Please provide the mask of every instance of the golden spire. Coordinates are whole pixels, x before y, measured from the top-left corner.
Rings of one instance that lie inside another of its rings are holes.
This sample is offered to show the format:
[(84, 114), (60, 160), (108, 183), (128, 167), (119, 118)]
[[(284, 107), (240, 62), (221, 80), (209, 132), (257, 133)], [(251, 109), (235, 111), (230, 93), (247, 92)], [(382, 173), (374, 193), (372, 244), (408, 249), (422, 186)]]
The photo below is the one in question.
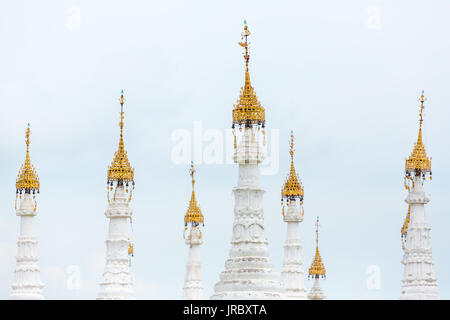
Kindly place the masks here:
[(319, 235), (318, 229), (319, 227), (319, 217), (317, 217), (316, 224), (316, 250), (315, 257), (309, 269), (309, 273), (308, 277), (311, 277), (316, 278), (323, 277), (323, 279), (326, 275), (326, 270), (322, 261), (322, 259), (320, 255), (318, 243)]
[(23, 192), (28, 193), (39, 193), (40, 184), (38, 175), (33, 165), (31, 164), (29, 152), (30, 138), (31, 131), (30, 130), (30, 125), (29, 123), (25, 134), (26, 140), (25, 139), (26, 144), (26, 156), (24, 164), (21, 167), (18, 174), (16, 182), (16, 193), (18, 194)]
[(193, 162), (191, 162), (191, 167), (189, 171), (192, 181), (192, 192), (190, 202), (184, 218), (185, 225), (186, 227), (188, 223), (194, 224), (192, 225), (197, 225), (201, 223), (204, 223), (204, 218), (200, 208), (199, 207), (196, 200), (194, 188), (195, 182), (194, 175), (196, 171), (194, 168)]
[(302, 202), (304, 195), (304, 190), (299, 179), (297, 174), (295, 170), (293, 158), (294, 156), (294, 138), (293, 131), (291, 131), (290, 150), (291, 164), (290, 171), (286, 179), (283, 187), (281, 192), (282, 202), (284, 198), (288, 201), (294, 200), (298, 198)]
[(409, 158), (405, 162), (405, 167), (406, 175), (409, 176), (413, 173), (417, 176), (422, 176), (425, 180), (425, 175), (429, 172), (431, 177), (431, 158), (428, 158), (425, 149), (422, 139), (422, 129), (423, 117), (424, 103), (426, 100), (424, 97), (424, 91), (422, 91), (421, 97), (417, 100), (421, 103), (419, 117), (420, 115), (420, 121), (418, 137), (417, 141), (414, 146), (413, 150)]
[(245, 49), (244, 56), (246, 68), (245, 71), (245, 81), (240, 93), (239, 99), (233, 109), (233, 123), (232, 128), (245, 126), (246, 127), (251, 127), (255, 125), (259, 128), (260, 127), (265, 128), (265, 111), (260, 102), (259, 102), (253, 87), (251, 85), (248, 65), (250, 57), (248, 50), (248, 36), (251, 35), (246, 22), (244, 19), (244, 30), (240, 37), (242, 41), (238, 44)]
[(107, 184), (112, 187), (114, 181), (116, 181), (118, 185), (122, 185), (125, 183), (128, 187), (128, 183), (132, 183), (134, 187), (134, 169), (130, 165), (124, 145), (123, 136), (124, 115), (123, 108), (124, 100), (123, 91), (122, 89), (120, 98), (121, 112), (121, 119), (119, 123), (120, 131), (120, 137), (118, 150), (116, 152), (113, 160), (110, 166), (108, 166), (107, 179)]

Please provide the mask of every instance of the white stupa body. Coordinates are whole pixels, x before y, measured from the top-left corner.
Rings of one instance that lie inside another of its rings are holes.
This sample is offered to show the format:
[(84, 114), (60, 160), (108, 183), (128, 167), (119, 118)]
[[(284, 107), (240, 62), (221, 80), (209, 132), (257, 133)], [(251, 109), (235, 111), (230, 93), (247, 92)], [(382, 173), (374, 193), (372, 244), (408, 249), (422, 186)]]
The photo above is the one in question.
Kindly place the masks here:
[(203, 298), (202, 274), (201, 270), (200, 247), (202, 243), (202, 235), (199, 226), (192, 225), (189, 235), (186, 239), (186, 243), (189, 247), (189, 253), (188, 260), (186, 266), (186, 272), (183, 290), (183, 300), (199, 300)]
[(105, 213), (106, 217), (109, 218), (109, 226), (108, 237), (106, 241), (106, 263), (102, 279), (100, 283), (100, 291), (97, 299), (102, 300), (118, 300), (135, 299), (132, 277), (130, 273), (130, 258), (128, 253), (129, 245), (129, 227), (128, 223), (132, 216), (132, 212), (129, 206), (129, 195), (125, 191), (123, 185), (116, 188), (114, 197), (110, 201), (108, 208)]
[(284, 249), (284, 257), (281, 275), (281, 281), (286, 290), (285, 294), (287, 299), (306, 299), (306, 290), (304, 284), (304, 272), (302, 268), (302, 261), (301, 257), (302, 247), (299, 229), (299, 225), (303, 220), (303, 216), (296, 201), (289, 201), (287, 211), (283, 219), (287, 225), (287, 234)]
[(313, 300), (322, 300), (326, 299), (326, 296), (323, 290), (321, 289), (318, 276), (314, 280), (314, 284), (309, 293), (308, 294), (308, 299)]
[(44, 286), (40, 279), (40, 269), (38, 264), (37, 240), (35, 235), (34, 216), (36, 216), (35, 206), (30, 193), (25, 193), (19, 207), (16, 211), (17, 216), (20, 216), (21, 220), (20, 233), (17, 243), (18, 247), (16, 259), (16, 266), (14, 272), (14, 281), (12, 285), (12, 294), (10, 295), (10, 299), (33, 300), (39, 300), (44, 299), (42, 292)]
[(405, 200), (409, 204), (411, 205), (410, 220), (407, 231), (404, 255), (402, 262), (404, 269), (402, 283), (401, 295), (400, 299), (439, 299), (437, 284), (437, 280), (434, 270), (434, 262), (432, 258), (432, 253), (430, 235), (431, 228), (427, 225), (425, 217), (425, 204), (429, 202), (423, 190), (423, 180), (419, 177), (414, 177), (414, 184)]
[(225, 270), (220, 275), (220, 280), (215, 286), (215, 292), (211, 299), (283, 299), (284, 290), (280, 282), (279, 274), (275, 272), (269, 257), (267, 239), (265, 233), (262, 199), (264, 191), (259, 187), (259, 171), (258, 164), (263, 161), (263, 156), (255, 136), (251, 128), (245, 128), (243, 136), (234, 156), (234, 160), (239, 166), (239, 174), (238, 185), (233, 190), (235, 197), (234, 219), (230, 253), (229, 259), (225, 262)]

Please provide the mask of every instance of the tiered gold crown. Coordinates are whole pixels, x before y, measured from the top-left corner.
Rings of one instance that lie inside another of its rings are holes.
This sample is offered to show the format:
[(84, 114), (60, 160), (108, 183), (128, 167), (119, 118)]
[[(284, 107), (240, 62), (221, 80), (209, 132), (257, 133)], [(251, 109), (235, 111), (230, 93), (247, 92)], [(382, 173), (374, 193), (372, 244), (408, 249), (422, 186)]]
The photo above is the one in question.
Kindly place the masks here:
[(255, 125), (259, 127), (265, 127), (265, 110), (261, 105), (251, 84), (248, 65), (250, 57), (248, 51), (248, 36), (251, 35), (245, 20), (244, 22), (244, 30), (241, 36), (242, 41), (238, 44), (245, 49), (244, 57), (246, 66), (245, 75), (245, 80), (244, 85), (241, 89), (240, 95), (236, 105), (235, 105), (232, 113), (233, 117), (233, 123), (232, 128), (245, 126), (246, 127), (251, 127)]
[(325, 277), (326, 275), (326, 270), (322, 261), (322, 259), (320, 255), (318, 243), (318, 235), (319, 219), (317, 216), (316, 227), (316, 251), (314, 259), (309, 269), (308, 273), (308, 277), (318, 278), (321, 277)]
[(33, 165), (31, 164), (29, 152), (30, 138), (31, 131), (30, 130), (30, 126), (28, 123), (28, 127), (25, 134), (26, 140), (25, 139), (26, 145), (26, 156), (24, 164), (20, 168), (16, 181), (16, 193), (18, 194), (23, 192), (28, 193), (39, 193), (40, 185), (39, 178), (37, 173)]
[(189, 171), (192, 181), (192, 192), (191, 197), (188, 208), (184, 217), (185, 227), (189, 223), (194, 224), (192, 225), (197, 225), (201, 223), (204, 223), (204, 217), (199, 206), (198, 205), (196, 200), (194, 187), (195, 183), (194, 175), (196, 171), (195, 172), (194, 166), (192, 161), (191, 163), (191, 167)]
[(107, 184), (112, 186), (114, 181), (120, 184), (126, 183), (124, 184), (132, 183), (134, 186), (134, 169), (130, 165), (124, 145), (123, 137), (124, 115), (123, 109), (124, 99), (123, 90), (122, 90), (120, 99), (121, 111), (121, 119), (119, 123), (120, 131), (120, 137), (118, 150), (116, 152), (113, 160), (110, 166), (108, 166), (107, 179)]
[(424, 102), (427, 100), (424, 98), (424, 94), (423, 90), (420, 99), (419, 97), (420, 107), (420, 119), (419, 132), (417, 141), (414, 146), (413, 150), (409, 158), (405, 162), (405, 167), (406, 175), (409, 176), (413, 173), (417, 176), (423, 176), (424, 179), (427, 173), (431, 173), (431, 158), (428, 158), (425, 149), (422, 139), (422, 128), (423, 118)]
[(304, 190), (302, 186), (298, 176), (295, 170), (293, 158), (294, 156), (294, 136), (291, 130), (290, 152), (291, 160), (291, 164), (290, 171), (286, 179), (283, 187), (281, 193), (282, 200), (286, 199), (288, 201), (298, 199), (302, 202), (304, 195)]

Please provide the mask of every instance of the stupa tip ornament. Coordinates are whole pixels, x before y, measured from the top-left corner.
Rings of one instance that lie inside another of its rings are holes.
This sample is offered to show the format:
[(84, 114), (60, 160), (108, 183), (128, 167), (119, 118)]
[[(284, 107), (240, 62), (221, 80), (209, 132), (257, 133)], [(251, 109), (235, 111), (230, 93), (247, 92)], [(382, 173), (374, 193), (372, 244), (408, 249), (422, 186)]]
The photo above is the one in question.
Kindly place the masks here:
[(422, 138), (422, 131), (423, 117), (424, 103), (426, 100), (424, 96), (424, 91), (422, 91), (421, 97), (417, 100), (420, 102), (419, 125), (419, 130), (417, 142), (415, 144), (412, 152), (409, 158), (406, 159), (405, 164), (405, 173), (408, 178), (412, 174), (416, 176), (421, 176), (425, 179), (426, 174), (429, 173), (431, 178), (431, 158), (427, 157), (424, 144)]
[(204, 217), (202, 213), (200, 208), (197, 203), (194, 189), (195, 181), (194, 177), (196, 170), (195, 170), (193, 162), (191, 162), (191, 166), (189, 171), (192, 181), (192, 192), (190, 201), (185, 215), (184, 218), (185, 228), (189, 223), (196, 226), (200, 224), (200, 223), (204, 223)]
[(31, 163), (29, 151), (31, 130), (30, 129), (30, 125), (29, 123), (25, 134), (26, 150), (26, 156), (25, 161), (21, 167), (18, 174), (16, 181), (16, 194), (22, 194), (22, 192), (27, 193), (39, 193), (40, 185), (39, 178), (37, 173), (34, 167)]
[(251, 35), (245, 19), (244, 21), (244, 30), (241, 35), (241, 42), (237, 43), (244, 49), (244, 56), (246, 68), (245, 71), (245, 80), (244, 85), (241, 89), (239, 98), (234, 106), (232, 114), (233, 118), (232, 128), (234, 129), (236, 125), (240, 128), (245, 127), (251, 127), (255, 126), (265, 128), (265, 110), (259, 102), (253, 87), (251, 85), (248, 65), (250, 57), (248, 47), (248, 37)]
[(308, 277), (318, 278), (321, 277), (325, 278), (326, 274), (326, 270), (322, 261), (322, 259), (320, 255), (318, 243), (319, 235), (318, 229), (319, 227), (319, 217), (317, 217), (316, 224), (316, 251), (314, 259), (309, 269), (308, 273)]
[(120, 98), (121, 112), (121, 118), (119, 124), (120, 130), (120, 134), (119, 145), (118, 149), (115, 153), (114, 158), (110, 166), (108, 166), (107, 177), (107, 182), (108, 186), (112, 187), (115, 181), (119, 185), (127, 184), (131, 183), (134, 187), (134, 169), (130, 165), (124, 145), (123, 135), (124, 117), (123, 107), (124, 103), (124, 93), (122, 89)]
[(290, 171), (286, 179), (283, 187), (281, 192), (282, 202), (285, 200), (289, 201), (298, 199), (303, 202), (304, 190), (299, 178), (296, 172), (293, 159), (294, 155), (294, 136), (292, 130), (291, 133), (290, 148), (290, 152), (291, 162)]

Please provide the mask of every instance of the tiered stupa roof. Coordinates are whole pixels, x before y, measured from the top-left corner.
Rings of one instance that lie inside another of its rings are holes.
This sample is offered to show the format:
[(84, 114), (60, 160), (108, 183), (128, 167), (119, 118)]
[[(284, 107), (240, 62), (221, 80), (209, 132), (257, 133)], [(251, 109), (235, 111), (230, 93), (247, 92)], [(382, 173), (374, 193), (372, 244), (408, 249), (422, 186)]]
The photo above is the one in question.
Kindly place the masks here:
[(121, 119), (119, 123), (120, 130), (120, 134), (119, 145), (118, 149), (115, 153), (114, 158), (110, 166), (108, 166), (107, 177), (107, 183), (112, 186), (113, 182), (120, 184), (126, 183), (124, 184), (132, 183), (134, 186), (134, 168), (132, 168), (128, 159), (127, 153), (124, 146), (123, 134), (124, 118), (124, 114), (123, 110), (124, 100), (123, 90), (122, 89), (120, 98), (121, 112)]
[(326, 276), (326, 270), (323, 263), (319, 250), (319, 244), (318, 246), (319, 236), (318, 228), (319, 226), (319, 219), (317, 216), (316, 227), (316, 250), (314, 259), (309, 269), (308, 273), (309, 277), (317, 278)]
[(29, 151), (30, 141), (30, 136), (31, 132), (29, 123), (25, 134), (26, 140), (25, 139), (26, 144), (26, 154), (25, 161), (21, 167), (18, 174), (16, 181), (16, 193), (18, 194), (23, 192), (28, 193), (39, 193), (40, 184), (38, 175), (34, 167), (31, 162), (30, 157)]

